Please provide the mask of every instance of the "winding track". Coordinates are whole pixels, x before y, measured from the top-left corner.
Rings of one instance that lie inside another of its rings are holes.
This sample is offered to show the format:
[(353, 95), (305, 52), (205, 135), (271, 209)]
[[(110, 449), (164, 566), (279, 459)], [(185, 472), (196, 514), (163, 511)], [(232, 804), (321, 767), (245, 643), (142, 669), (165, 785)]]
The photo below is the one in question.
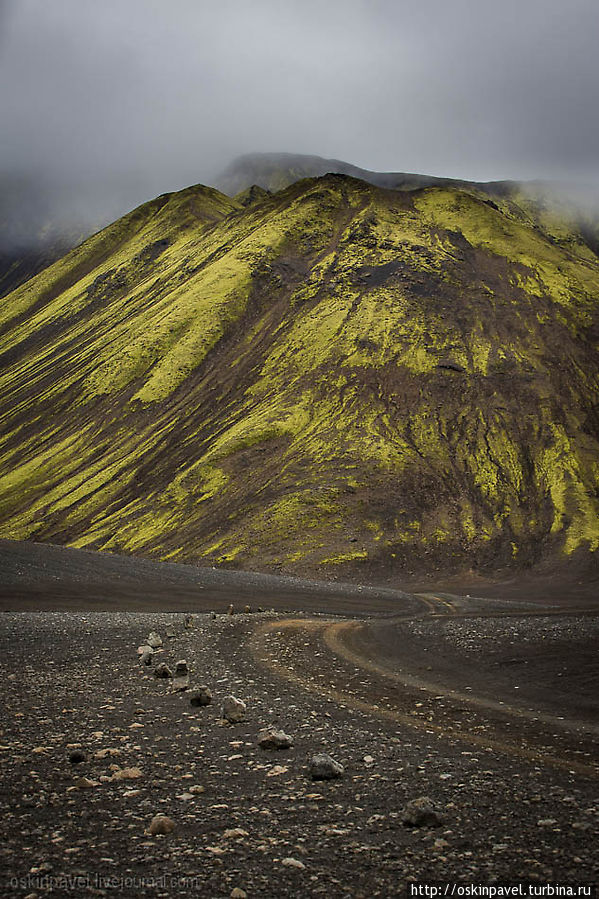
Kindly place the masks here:
[[(421, 677), (400, 668), (405, 660), (398, 658), (389, 660), (372, 651), (376, 644), (376, 628), (381, 626), (381, 619), (369, 622), (347, 619), (292, 617), (260, 623), (254, 630), (250, 645), (254, 658), (276, 675), (308, 691), (350, 708), (414, 730), (419, 730), (484, 750), (502, 753), (538, 765), (547, 766), (594, 778), (599, 777), (599, 760), (596, 749), (599, 726), (588, 719), (570, 718), (524, 707), (502, 699), (453, 688), (441, 680)], [(554, 608), (517, 608), (513, 606), (482, 611), (459, 597), (448, 598), (431, 594), (413, 594), (423, 608), (417, 613), (407, 603), (405, 610), (385, 619), (386, 624), (420, 618), (458, 617), (463, 619), (597, 615), (588, 609), (562, 611)], [(358, 673), (362, 678), (359, 691), (350, 688)], [(326, 672), (325, 678), (316, 676), (316, 668)], [(438, 700), (444, 700), (443, 713), (439, 714)], [(464, 728), (464, 710), (469, 717)]]

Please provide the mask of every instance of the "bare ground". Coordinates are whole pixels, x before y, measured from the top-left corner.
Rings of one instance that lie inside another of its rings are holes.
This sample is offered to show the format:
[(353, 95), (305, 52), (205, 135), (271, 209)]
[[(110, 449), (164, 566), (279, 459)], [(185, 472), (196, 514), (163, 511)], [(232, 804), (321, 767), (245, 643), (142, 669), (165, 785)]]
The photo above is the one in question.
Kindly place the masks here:
[[(26, 551), (14, 545), (5, 550), (0, 582), (5, 612), (0, 618), (4, 713), (0, 727), (1, 805), (0, 879), (6, 896), (95, 895), (228, 897), (236, 887), (253, 896), (391, 896), (403, 894), (409, 881), (480, 883), (522, 880), (579, 884), (597, 882), (599, 816), (598, 691), (599, 605), (590, 593), (573, 599), (485, 598), (428, 590), (421, 595), (219, 573), (198, 575), (205, 583), (165, 583), (166, 570), (125, 568), (108, 572), (68, 571), (66, 550), (52, 563), (41, 550), (29, 565)], [(176, 693), (152, 671), (162, 660), (172, 666), (183, 657), (191, 668), (191, 687), (209, 684), (215, 699), (207, 708), (191, 707), (188, 692)], [(406, 801), (428, 795), (443, 815), (441, 826), (414, 828), (401, 823)], [(307, 768), (311, 755), (325, 750), (345, 766), (344, 776), (331, 782), (312, 782)], [(268, 753), (256, 745), (261, 728), (280, 725), (296, 741), (290, 750)], [(246, 720), (230, 726), (220, 720), (221, 701), (230, 692), (247, 702)], [(136, 649), (153, 629), (165, 639), (151, 667), (139, 666)], [(149, 836), (146, 829), (157, 813), (171, 816), (176, 829), (167, 836)], [(227, 602), (287, 610), (221, 615)], [(137, 778), (120, 780), (115, 768), (140, 770)], [(86, 759), (76, 764), (68, 756), (80, 748)], [(190, 629), (178, 607), (194, 613)], [(207, 611), (211, 603), (220, 611), (214, 619)], [(132, 601), (135, 611), (118, 610)], [(103, 600), (110, 611), (95, 611)]]

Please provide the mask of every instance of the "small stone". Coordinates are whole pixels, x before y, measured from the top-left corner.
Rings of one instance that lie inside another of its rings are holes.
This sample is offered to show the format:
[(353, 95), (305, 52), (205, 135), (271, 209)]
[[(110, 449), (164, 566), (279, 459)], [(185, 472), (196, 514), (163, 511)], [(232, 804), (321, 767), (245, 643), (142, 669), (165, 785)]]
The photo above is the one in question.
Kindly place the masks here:
[(163, 641), (160, 635), (155, 632), (151, 632), (148, 637), (146, 642), (152, 649), (156, 649), (162, 647)]
[(263, 732), (258, 739), (258, 745), (265, 750), (284, 750), (290, 748), (293, 744), (293, 738), (285, 733), (284, 731), (271, 729)]
[(188, 613), (185, 617), (184, 621), (184, 625), (186, 629), (193, 627), (193, 616), (189, 614)]
[(227, 615), (231, 616), (232, 615), (234, 614), (234, 608), (233, 604), (230, 604), (227, 610)]
[(212, 701), (212, 693), (208, 686), (200, 686), (196, 692), (190, 697), (190, 705), (194, 707), (202, 707), (210, 705)]
[(276, 777), (288, 772), (289, 769), (288, 766), (274, 765), (266, 774), (267, 777)]
[(249, 832), (244, 829), (238, 827), (225, 830), (223, 834), (223, 839), (238, 839), (249, 836)]
[(252, 612), (251, 606), (248, 604), (247, 603), (244, 607), (244, 613), (248, 614)]
[(166, 635), (167, 639), (172, 640), (176, 639), (176, 631), (172, 629), (170, 629), (166, 631)]
[(364, 756), (363, 761), (366, 767), (371, 767), (373, 766), (375, 761), (373, 757), (371, 755), (368, 755)]
[(81, 763), (85, 761), (87, 757), (85, 752), (80, 749), (76, 749), (69, 753), (68, 759), (71, 764), (77, 764)]
[(116, 756), (120, 754), (121, 750), (117, 748), (108, 747), (103, 749), (97, 750), (94, 754), (94, 758), (98, 760), (102, 760), (108, 757), (112, 756)]
[(153, 836), (158, 835), (165, 835), (170, 833), (175, 829), (175, 824), (173, 820), (167, 816), (159, 814), (154, 816), (148, 828), (148, 833)]
[(548, 818), (544, 819), (539, 819), (537, 822), (537, 826), (552, 826), (557, 824), (558, 823), (556, 819)]
[(300, 861), (296, 859), (291, 857), (287, 857), (282, 860), (282, 865), (288, 867), (292, 867), (298, 869), (305, 869), (305, 865)]
[(158, 678), (166, 679), (173, 678), (173, 674), (171, 670), (166, 663), (161, 663), (154, 669), (154, 676)]
[(433, 827), (439, 826), (442, 822), (442, 818), (437, 808), (430, 798), (426, 797), (419, 797), (407, 803), (402, 812), (402, 823), (407, 826), (420, 827), (424, 826)]
[(246, 710), (246, 703), (238, 699), (231, 695), (228, 695), (223, 701), (221, 717), (230, 723), (237, 723), (241, 721), (245, 718)]
[(246, 891), (236, 886), (230, 893), (230, 899), (247, 899), (247, 895)]
[(313, 756), (310, 763), (310, 774), (313, 780), (325, 780), (334, 779), (340, 776), (344, 773), (344, 767), (340, 763), (336, 761), (329, 755), (325, 753), (321, 753)]
[(147, 653), (153, 653), (153, 649), (148, 643), (138, 646), (137, 652), (138, 656), (142, 656)]
[(99, 781), (90, 779), (86, 777), (81, 777), (75, 782), (75, 786), (79, 789), (86, 789), (93, 788), (99, 786)]
[(130, 767), (132, 768), (117, 769), (113, 774), (111, 778), (112, 781), (119, 781), (137, 779), (143, 776), (142, 771), (137, 767)]

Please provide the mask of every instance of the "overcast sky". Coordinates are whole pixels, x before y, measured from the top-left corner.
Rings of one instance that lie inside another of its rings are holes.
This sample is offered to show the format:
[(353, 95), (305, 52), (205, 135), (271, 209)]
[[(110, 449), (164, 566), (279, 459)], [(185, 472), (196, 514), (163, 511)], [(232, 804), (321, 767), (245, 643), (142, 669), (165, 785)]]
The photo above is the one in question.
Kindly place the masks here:
[(0, 172), (35, 173), (51, 185), (122, 185), (123, 194), (139, 200), (200, 181), (209, 182), (234, 156), (251, 151), (286, 151), (334, 157), (374, 170), (420, 172), (477, 180), (545, 178), (599, 180), (599, 0), (209, 0), (0, 0)]

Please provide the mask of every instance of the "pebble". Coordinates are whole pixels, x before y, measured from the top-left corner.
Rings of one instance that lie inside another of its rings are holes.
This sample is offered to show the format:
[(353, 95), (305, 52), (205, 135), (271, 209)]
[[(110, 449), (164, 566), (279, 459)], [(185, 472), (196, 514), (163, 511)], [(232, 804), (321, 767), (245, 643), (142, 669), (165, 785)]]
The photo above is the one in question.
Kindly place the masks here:
[(138, 779), (143, 776), (142, 771), (137, 767), (129, 767), (131, 768), (118, 769), (115, 771), (110, 779), (116, 782), (126, 780)]
[(288, 867), (292, 867), (298, 869), (305, 869), (305, 864), (298, 860), (292, 857), (287, 857), (282, 860), (282, 865)]

